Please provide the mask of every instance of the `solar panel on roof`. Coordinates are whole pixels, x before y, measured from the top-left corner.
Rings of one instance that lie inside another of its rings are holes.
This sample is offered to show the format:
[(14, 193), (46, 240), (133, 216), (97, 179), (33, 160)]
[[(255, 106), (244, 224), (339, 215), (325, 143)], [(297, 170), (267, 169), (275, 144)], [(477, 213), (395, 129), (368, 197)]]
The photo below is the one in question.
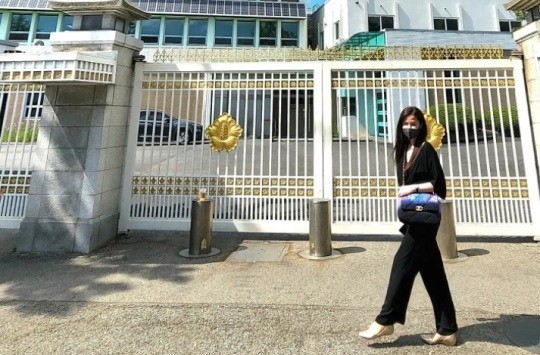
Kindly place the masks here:
[(285, 3), (283, 3), (282, 6), (282, 16), (284, 16), (285, 17), (290, 15), (290, 8), (289, 4)]
[(207, 13), (210, 14), (215, 14), (216, 12), (216, 1), (214, 0), (210, 0), (208, 4), (208, 9)]
[(282, 4), (280, 3), (275, 3), (273, 7), (274, 9), (274, 16), (281, 16), (282, 10), (281, 12), (282, 6), (281, 6)]
[(208, 0), (201, 0), (200, 3), (200, 10), (199, 10), (201, 14), (207, 14), (208, 12)]
[(233, 13), (232, 6), (232, 1), (225, 1), (225, 9), (224, 13), (228, 15)]
[(224, 14), (224, 1), (217, 1), (216, 5), (215, 14)]
[(253, 16), (257, 15), (258, 11), (257, 3), (253, 2), (248, 3), (250, 4), (250, 9), (249, 14)]
[(290, 4), (290, 12), (291, 16), (296, 17), (298, 17), (298, 9), (297, 4)]
[(273, 16), (273, 7), (271, 3), (266, 3), (265, 10), (266, 10), (265, 12), (266, 16)]

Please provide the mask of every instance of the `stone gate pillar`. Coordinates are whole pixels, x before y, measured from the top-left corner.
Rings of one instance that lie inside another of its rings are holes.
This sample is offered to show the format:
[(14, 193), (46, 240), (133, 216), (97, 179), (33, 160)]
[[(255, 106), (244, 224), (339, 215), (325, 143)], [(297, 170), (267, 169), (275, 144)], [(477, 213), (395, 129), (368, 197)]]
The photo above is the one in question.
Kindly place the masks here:
[[(54, 55), (68, 57), (75, 52), (82, 56), (77, 67), (93, 67), (93, 72), (80, 71), (70, 75), (72, 80), (46, 82), (45, 99), (35, 154), (30, 190), (25, 218), (21, 223), (17, 251), (77, 252), (88, 253), (104, 245), (116, 236), (121, 195), (121, 189), (133, 80), (133, 58), (143, 47), (142, 41), (126, 34), (131, 20), (149, 16), (121, 0), (104, 2), (83, 2), (49, 1), (50, 5), (55, 9), (74, 15), (74, 31), (53, 33), (50, 40)], [(109, 74), (100, 73), (100, 66), (84, 61), (84, 53), (100, 57), (112, 56), (115, 65), (108, 85), (102, 81)]]

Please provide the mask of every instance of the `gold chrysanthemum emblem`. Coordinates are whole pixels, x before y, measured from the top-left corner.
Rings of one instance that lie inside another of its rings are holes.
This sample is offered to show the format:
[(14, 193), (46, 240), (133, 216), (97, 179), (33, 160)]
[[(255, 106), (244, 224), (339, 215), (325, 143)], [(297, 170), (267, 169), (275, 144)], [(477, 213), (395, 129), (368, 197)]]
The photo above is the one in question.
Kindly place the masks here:
[(228, 152), (232, 150), (237, 146), (238, 140), (243, 133), (242, 127), (236, 123), (232, 116), (225, 112), (224, 111), (205, 131), (205, 135), (209, 138), (211, 147), (213, 151), (222, 151), (224, 150)]
[(426, 140), (437, 150), (441, 149), (442, 143), (442, 139), (445, 134), (445, 128), (435, 120), (435, 118), (429, 114), (425, 114), (425, 118), (427, 125), (427, 136)]

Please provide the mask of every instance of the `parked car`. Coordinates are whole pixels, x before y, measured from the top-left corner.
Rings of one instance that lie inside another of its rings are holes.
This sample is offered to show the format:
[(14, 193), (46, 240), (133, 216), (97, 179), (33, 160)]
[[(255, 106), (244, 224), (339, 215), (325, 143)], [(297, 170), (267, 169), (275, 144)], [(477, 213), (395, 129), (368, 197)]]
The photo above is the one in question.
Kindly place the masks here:
[(202, 125), (191, 121), (174, 118), (163, 112), (158, 110), (148, 109), (140, 110), (140, 115), (138, 133), (138, 142), (158, 141), (175, 142), (179, 144), (196, 141), (202, 141), (204, 137)]

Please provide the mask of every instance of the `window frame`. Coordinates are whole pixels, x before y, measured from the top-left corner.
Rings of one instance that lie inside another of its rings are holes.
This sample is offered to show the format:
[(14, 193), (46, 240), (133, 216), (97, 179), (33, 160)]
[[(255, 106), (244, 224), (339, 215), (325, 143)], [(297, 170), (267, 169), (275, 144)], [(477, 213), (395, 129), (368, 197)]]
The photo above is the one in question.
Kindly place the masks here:
[[(256, 34), (257, 29), (257, 25), (256, 21), (242, 20), (238, 20), (236, 24), (237, 35), (236, 36), (236, 46), (239, 47), (247, 47), (251, 46), (251, 47), (255, 46)], [(251, 37), (240, 36), (239, 31), (240, 26), (238, 25), (241, 23), (248, 23), (253, 25), (253, 36)], [(251, 40), (251, 44), (239, 44), (240, 40)]]
[(25, 93), (23, 110), (21, 111), (22, 115), (22, 119), (29, 120), (37, 120), (41, 119), (42, 115), (42, 111), (45, 93), (42, 91), (31, 91)]
[[(188, 18), (187, 44), (189, 46), (207, 46), (208, 42), (208, 35), (209, 19), (207, 18), (200, 18), (202, 19), (196, 18), (197, 19), (192, 18)], [(192, 36), (191, 33), (191, 27), (192, 23), (196, 23), (199, 22), (204, 22), (206, 23), (205, 34), (204, 36), (198, 35)], [(192, 39), (201, 39), (199, 38), (204, 38), (204, 43), (191, 43)]]
[[(50, 34), (57, 31), (58, 27), (58, 23), (60, 18), (59, 14), (44, 14), (38, 13), (37, 16), (36, 23), (36, 27), (34, 35), (34, 39), (45, 40), (51, 39), (50, 38)], [(43, 31), (39, 31), (39, 25), (40, 19), (43, 17), (56, 17), (55, 25), (53, 30), (49, 32)], [(39, 37), (40, 35), (43, 36), (47, 36), (45, 37)]]
[[(178, 45), (182, 46), (184, 42), (185, 38), (185, 34), (186, 18), (184, 17), (165, 17), (164, 21), (163, 32), (163, 45)], [(180, 34), (168, 34), (167, 31), (167, 22), (170, 21), (182, 21), (181, 32)], [(170, 42), (166, 40), (169, 38), (179, 38), (179, 42)]]
[[(146, 44), (153, 45), (159, 45), (160, 41), (161, 27), (162, 18), (160, 17), (158, 18), (152, 18), (140, 21), (140, 25), (139, 38), (140, 39)], [(150, 33), (146, 34), (143, 32), (144, 28), (144, 25), (145, 21), (157, 21), (158, 25), (158, 29), (157, 34)], [(156, 37), (155, 38), (155, 42), (150, 42), (144, 39), (143, 37), (152, 38)]]
[[(260, 21), (259, 24), (259, 39), (258, 43), (259, 47), (276, 47), (277, 45), (278, 25), (278, 21), (276, 20), (271, 20), (269, 21)], [(273, 23), (275, 25), (274, 30), (274, 37), (262, 37), (261, 35), (262, 23), (267, 24), (271, 24)], [(263, 41), (273, 41), (273, 45), (271, 44), (262, 44)]]
[[(517, 28), (521, 27), (521, 22), (517, 20), (507, 19), (499, 19), (499, 31), (502, 32), (514, 32)], [(503, 30), (501, 27), (502, 24), (504, 24), (508, 26), (508, 30)], [(512, 26), (513, 24), (517, 26), (516, 27)]]
[[(433, 20), (433, 26), (434, 30), (457, 31), (459, 31), (459, 20), (458, 18), (450, 17), (434, 17)], [(444, 29), (437, 29), (435, 23), (436, 20), (440, 20), (444, 21)], [(456, 21), (456, 29), (448, 29), (448, 22), (449, 20)]]
[[(394, 16), (388, 15), (368, 15), (368, 32), (379, 32), (383, 30), (384, 29), (394, 29), (395, 27), (395, 23)], [(376, 20), (374, 19), (378, 20), (378, 27), (379, 29), (375, 31), (370, 30), (370, 20)], [(392, 23), (392, 27), (383, 26), (383, 18), (387, 19), (391, 19)]]
[[(10, 40), (17, 42), (27, 42), (31, 39), (31, 35), (33, 19), (33, 13), (23, 12), (13, 12), (12, 14), (11, 12), (9, 27), (9, 31), (7, 35), (7, 39)], [(27, 16), (31, 19), (30, 20), (28, 24), (28, 30), (23, 31), (17, 30), (15, 31), (11, 28), (13, 28), (13, 20), (15, 16)], [(26, 34), (26, 38), (23, 39), (19, 38), (12, 38), (12, 34)]]
[[(281, 22), (280, 35), (280, 46), (283, 47), (298, 47), (299, 45), (299, 38), (300, 26), (299, 22), (295, 21), (283, 21)], [(283, 34), (284, 29), (283, 26), (285, 24), (292, 24), (296, 25), (296, 37), (284, 37)], [(286, 42), (290, 42), (291, 44), (284, 44), (284, 40)], [(294, 44), (291, 43), (293, 43), (294, 40)]]
[[(216, 47), (232, 47), (234, 43), (235, 22), (233, 19), (216, 19), (214, 22), (214, 41), (213, 45)], [(231, 31), (229, 36), (217, 35), (217, 31), (218, 23), (226, 23), (231, 25), (230, 29)], [(217, 43), (218, 39), (223, 40), (229, 40), (228, 44), (221, 43)]]

